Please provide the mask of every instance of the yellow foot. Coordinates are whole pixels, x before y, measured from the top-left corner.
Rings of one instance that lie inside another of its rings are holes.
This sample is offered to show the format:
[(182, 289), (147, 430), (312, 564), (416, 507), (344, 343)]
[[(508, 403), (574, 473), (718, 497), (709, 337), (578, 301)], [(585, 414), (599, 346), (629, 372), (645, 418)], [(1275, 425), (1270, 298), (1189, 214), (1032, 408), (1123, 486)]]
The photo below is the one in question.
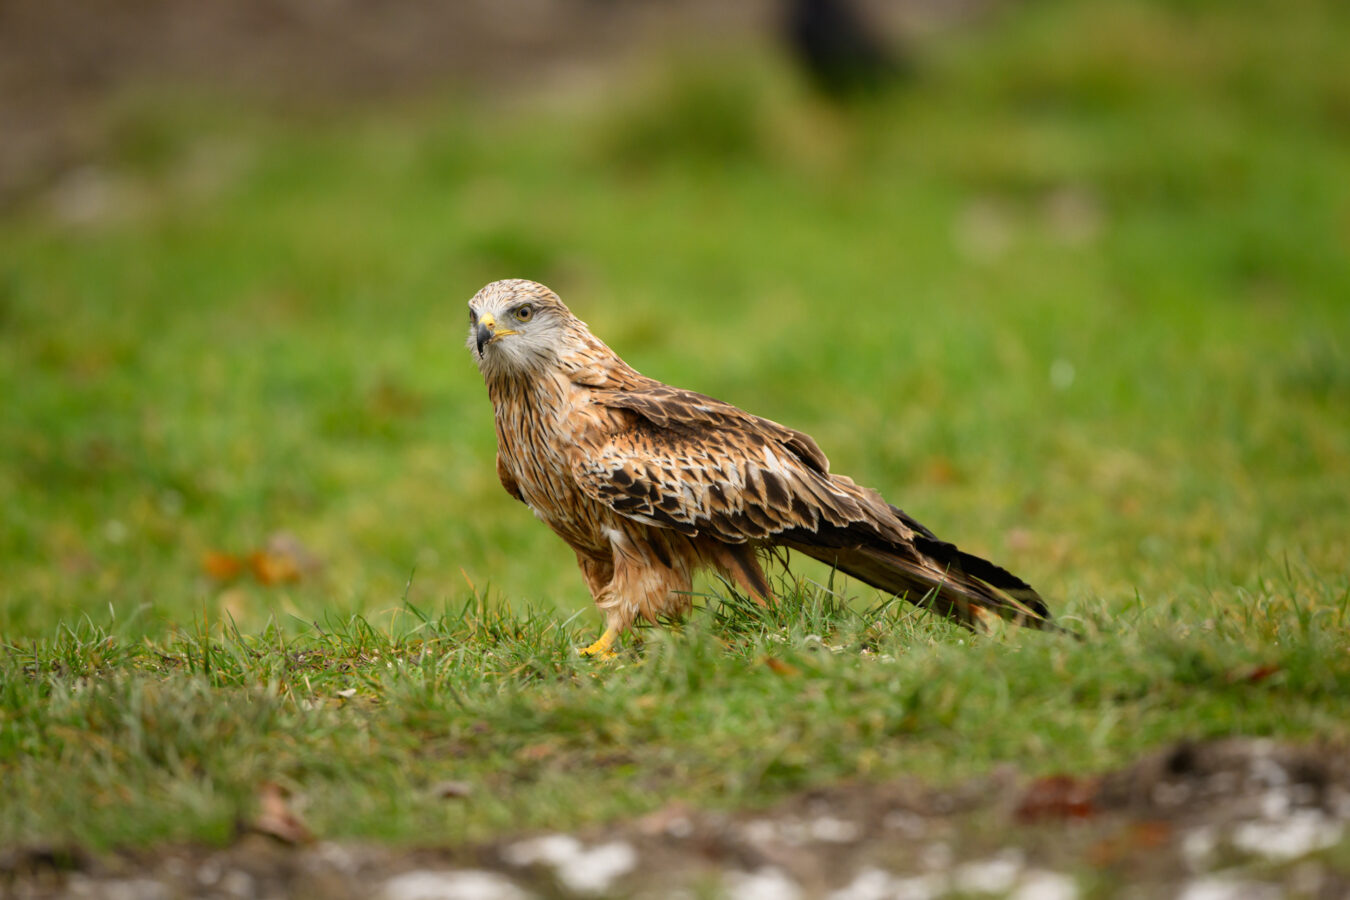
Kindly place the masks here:
[(578, 649), (578, 653), (583, 656), (587, 656), (605, 660), (615, 658), (617, 654), (611, 649), (617, 634), (617, 630), (608, 627), (603, 634), (593, 643), (586, 647)]

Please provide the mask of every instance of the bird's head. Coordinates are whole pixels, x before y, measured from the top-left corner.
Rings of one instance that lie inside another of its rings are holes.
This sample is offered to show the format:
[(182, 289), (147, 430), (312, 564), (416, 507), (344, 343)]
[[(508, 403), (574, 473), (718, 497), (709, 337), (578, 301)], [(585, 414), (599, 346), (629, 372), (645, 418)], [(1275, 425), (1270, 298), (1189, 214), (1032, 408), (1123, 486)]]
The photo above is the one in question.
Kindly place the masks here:
[(492, 282), (481, 289), (469, 302), (469, 331), (467, 343), (484, 375), (520, 373), (546, 365), (557, 358), (574, 318), (555, 293), (543, 285), (527, 280), (515, 279)]

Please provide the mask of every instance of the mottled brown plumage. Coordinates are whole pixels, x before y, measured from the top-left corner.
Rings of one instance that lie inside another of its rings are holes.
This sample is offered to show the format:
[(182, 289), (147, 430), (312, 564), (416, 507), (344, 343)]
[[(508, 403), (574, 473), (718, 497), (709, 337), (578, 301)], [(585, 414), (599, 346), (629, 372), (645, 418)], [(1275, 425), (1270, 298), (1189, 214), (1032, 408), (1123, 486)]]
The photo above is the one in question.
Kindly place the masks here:
[(521, 279), (489, 283), (470, 302), (470, 342), (493, 404), (499, 447), (496, 467), (502, 485), (571, 546), (597, 605), (607, 616), (606, 634), (584, 652), (607, 655), (611, 642), (640, 616), (648, 620), (688, 609), (692, 575), (703, 566), (713, 568), (763, 603), (773, 595), (759, 561), (759, 551), (781, 545), (817, 558), (865, 582), (973, 627), (984, 610), (1037, 627), (1049, 623), (1049, 610), (1029, 585), (997, 566), (945, 542), (875, 492), (829, 470), (828, 460), (810, 436), (709, 397), (669, 386), (637, 373), (588, 330), (548, 287)]

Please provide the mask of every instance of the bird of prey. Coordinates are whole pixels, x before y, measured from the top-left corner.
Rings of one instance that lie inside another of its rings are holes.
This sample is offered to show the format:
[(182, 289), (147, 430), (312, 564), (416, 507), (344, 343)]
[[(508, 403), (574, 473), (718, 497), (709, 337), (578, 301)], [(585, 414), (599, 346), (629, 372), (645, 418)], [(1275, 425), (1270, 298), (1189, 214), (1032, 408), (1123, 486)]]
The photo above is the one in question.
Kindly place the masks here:
[(759, 560), (762, 552), (783, 546), (820, 560), (868, 584), (974, 628), (987, 613), (1038, 627), (1050, 627), (1048, 607), (1027, 583), (990, 562), (949, 544), (877, 493), (829, 470), (828, 459), (810, 436), (708, 396), (670, 386), (638, 373), (589, 330), (548, 287), (522, 279), (489, 283), (470, 300), (468, 345), (484, 378), (494, 410), (498, 446), (496, 469), (503, 487), (570, 545), (607, 627), (581, 654), (610, 657), (614, 641), (639, 617), (650, 621), (689, 610), (692, 574), (711, 567), (762, 604), (774, 597)]

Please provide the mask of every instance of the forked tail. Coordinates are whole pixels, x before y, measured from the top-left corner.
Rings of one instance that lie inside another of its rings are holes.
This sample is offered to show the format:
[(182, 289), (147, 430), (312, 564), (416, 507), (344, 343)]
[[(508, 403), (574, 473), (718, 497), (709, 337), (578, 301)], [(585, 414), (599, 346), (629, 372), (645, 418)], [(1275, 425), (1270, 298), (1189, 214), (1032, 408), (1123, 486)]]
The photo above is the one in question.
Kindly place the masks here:
[(955, 620), (962, 625), (974, 630), (987, 612), (1025, 626), (1060, 631), (1064, 630), (1053, 624), (1049, 608), (1034, 588), (1002, 567), (941, 540), (902, 511), (892, 506), (891, 511), (914, 533), (905, 541), (887, 538), (870, 522), (817, 532), (815, 541), (792, 540), (792, 547), (874, 587)]

